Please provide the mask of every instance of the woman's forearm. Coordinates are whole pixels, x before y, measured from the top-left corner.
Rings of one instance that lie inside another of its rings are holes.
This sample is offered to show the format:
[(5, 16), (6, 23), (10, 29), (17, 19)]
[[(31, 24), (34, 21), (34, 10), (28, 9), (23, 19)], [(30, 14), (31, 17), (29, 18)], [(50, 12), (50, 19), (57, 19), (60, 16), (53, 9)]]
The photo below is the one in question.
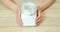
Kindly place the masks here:
[(45, 0), (40, 4), (42, 5), (39, 5), (41, 11), (42, 11), (50, 6), (54, 1), (55, 0)]
[(14, 11), (16, 11), (17, 7), (16, 3), (15, 5), (11, 0), (1, 0), (1, 3), (7, 7)]
[[(16, 3), (15, 5), (11, 0), (1, 0), (1, 4), (2, 3), (7, 7), (15, 11), (16, 11), (17, 7)], [(55, 0), (44, 0), (41, 4), (40, 6), (39, 4), (40, 10), (43, 10), (50, 6), (54, 1)]]

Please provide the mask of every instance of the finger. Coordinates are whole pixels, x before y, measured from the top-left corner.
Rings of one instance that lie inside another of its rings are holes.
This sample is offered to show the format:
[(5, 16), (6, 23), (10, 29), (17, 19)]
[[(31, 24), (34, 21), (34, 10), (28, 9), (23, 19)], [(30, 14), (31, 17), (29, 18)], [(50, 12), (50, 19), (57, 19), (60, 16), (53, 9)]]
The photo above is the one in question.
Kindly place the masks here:
[(37, 27), (40, 23), (40, 16), (39, 14), (36, 20), (36, 25)]
[(17, 21), (19, 26), (23, 26), (23, 24), (18, 18)]
[(40, 21), (40, 19), (35, 22), (37, 23), (41, 22)]
[(40, 19), (40, 16), (39, 16), (35, 19), (38, 20)]
[(21, 17), (18, 13), (17, 15), (17, 19), (21, 20)]
[(39, 26), (40, 24), (41, 23), (37, 23), (36, 26)]
[(16, 12), (18, 18), (21, 18), (21, 14), (18, 8)]
[(17, 14), (17, 20), (18, 18), (21, 22), (22, 20), (20, 14)]
[(40, 23), (40, 21), (36, 23), (36, 25), (37, 27)]
[(41, 14), (39, 10), (37, 13), (37, 15), (38, 15), (36, 19), (38, 20), (39, 19)]
[(23, 25), (22, 20), (22, 19), (17, 16), (17, 21), (20, 27), (21, 26)]
[(37, 23), (36, 26), (39, 26), (40, 24), (41, 23)]
[(36, 23), (40, 21), (40, 17), (39, 16), (37, 20), (36, 18)]
[(21, 17), (18, 11), (17, 13), (17, 19), (21, 19)]
[(36, 25), (38, 23), (40, 23), (40, 19), (36, 21)]

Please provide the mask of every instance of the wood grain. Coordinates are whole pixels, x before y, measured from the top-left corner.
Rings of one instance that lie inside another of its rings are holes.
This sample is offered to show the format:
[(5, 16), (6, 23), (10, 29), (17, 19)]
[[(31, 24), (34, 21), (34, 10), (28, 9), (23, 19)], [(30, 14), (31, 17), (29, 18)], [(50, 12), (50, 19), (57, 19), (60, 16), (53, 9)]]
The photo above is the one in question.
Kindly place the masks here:
[(56, 3), (49, 8), (47, 10), (42, 13), (41, 22), (40, 26), (36, 27), (19, 27), (16, 20), (16, 14), (1, 4), (0, 5), (0, 32), (60, 32), (60, 0), (56, 0)]

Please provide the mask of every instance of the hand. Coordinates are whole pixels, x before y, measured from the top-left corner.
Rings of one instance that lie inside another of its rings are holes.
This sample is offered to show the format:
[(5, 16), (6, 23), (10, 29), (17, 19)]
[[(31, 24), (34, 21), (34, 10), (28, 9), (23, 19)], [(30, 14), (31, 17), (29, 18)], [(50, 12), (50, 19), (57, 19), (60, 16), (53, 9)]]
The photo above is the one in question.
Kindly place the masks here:
[(23, 26), (22, 19), (21, 20), (21, 15), (19, 7), (18, 6), (16, 13), (17, 17), (17, 21), (19, 26)]
[[(21, 17), (21, 13), (19, 8), (18, 7), (16, 12), (17, 16), (17, 19), (19, 26), (23, 26), (22, 20)], [(36, 21), (36, 25), (37, 27), (40, 23), (40, 9), (38, 7), (37, 12), (37, 16)]]
[(36, 25), (37, 27), (40, 23), (40, 19), (41, 11), (39, 7), (37, 9), (37, 14), (36, 21)]

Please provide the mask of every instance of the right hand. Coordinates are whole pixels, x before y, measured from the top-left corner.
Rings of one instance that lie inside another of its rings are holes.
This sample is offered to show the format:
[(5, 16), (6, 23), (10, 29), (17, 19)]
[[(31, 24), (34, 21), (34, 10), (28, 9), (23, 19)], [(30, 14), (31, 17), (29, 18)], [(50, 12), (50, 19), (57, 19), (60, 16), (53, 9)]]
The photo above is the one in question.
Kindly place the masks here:
[(21, 17), (21, 12), (19, 7), (17, 7), (16, 13), (18, 25), (20, 26), (24, 26), (23, 25)]

